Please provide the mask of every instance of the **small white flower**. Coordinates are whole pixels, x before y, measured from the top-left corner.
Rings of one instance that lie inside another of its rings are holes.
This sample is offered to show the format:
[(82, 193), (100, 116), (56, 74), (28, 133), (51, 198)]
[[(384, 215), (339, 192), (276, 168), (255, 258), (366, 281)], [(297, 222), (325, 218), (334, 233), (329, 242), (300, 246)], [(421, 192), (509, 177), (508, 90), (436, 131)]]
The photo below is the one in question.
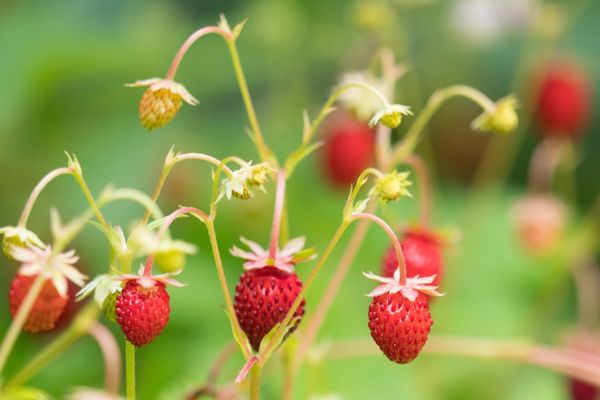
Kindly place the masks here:
[(121, 282), (117, 281), (112, 277), (103, 273), (95, 278), (87, 284), (77, 293), (76, 298), (77, 301), (81, 301), (92, 293), (94, 294), (94, 299), (99, 306), (102, 307), (107, 297), (112, 294), (121, 291)]
[(398, 104), (389, 105), (375, 113), (369, 122), (369, 126), (372, 127), (380, 123), (391, 129), (395, 128), (399, 126), (402, 120), (402, 115), (412, 115), (412, 113), (409, 106), (402, 105)]
[(11, 249), (14, 247), (24, 247), (28, 245), (32, 245), (37, 247), (44, 248), (45, 245), (36, 234), (24, 227), (5, 226), (5, 227), (0, 228), (0, 234), (3, 235), (3, 240), (2, 245), (4, 254), (10, 259), (12, 258), (11, 253)]
[(11, 253), (12, 257), (16, 260), (22, 263), (18, 273), (27, 276), (32, 276), (42, 274), (52, 282), (60, 296), (66, 297), (68, 288), (67, 283), (67, 279), (79, 286), (83, 286), (86, 277), (73, 266), (79, 259), (74, 250), (52, 255), (51, 246), (48, 246), (44, 249), (30, 245), (26, 248), (18, 247), (13, 247)]
[[(360, 87), (356, 87), (345, 90), (340, 96), (339, 100), (346, 108), (354, 112), (359, 119), (367, 122), (371, 116), (381, 108), (381, 100), (374, 94)], [(380, 79), (378, 79), (368, 72), (359, 72), (355, 71), (346, 73), (342, 76), (339, 82), (339, 86), (356, 83), (367, 84), (378, 90), (382, 94), (385, 99), (389, 97), (387, 85)]]
[(412, 182), (408, 180), (409, 172), (398, 172), (395, 170), (378, 178), (373, 188), (369, 191), (369, 195), (380, 199), (384, 203), (397, 200), (403, 196), (412, 197), (408, 189), (412, 184)]
[(173, 94), (178, 96), (187, 103), (193, 106), (199, 104), (199, 101), (189, 93), (187, 89), (181, 84), (171, 80), (158, 78), (150, 78), (152, 79), (140, 80), (133, 83), (126, 84), (127, 87), (141, 87), (148, 86), (148, 89), (154, 92), (162, 90), (168, 90)]
[(282, 249), (277, 249), (274, 259), (269, 256), (269, 250), (263, 248), (257, 243), (242, 237), (240, 239), (251, 251), (245, 251), (235, 246), (229, 251), (233, 256), (245, 259), (244, 267), (246, 270), (257, 269), (267, 266), (272, 266), (289, 273), (294, 272), (294, 267), (297, 263), (314, 259), (316, 255), (312, 249), (302, 250), (305, 244), (305, 237), (299, 237), (289, 240)]
[(388, 293), (392, 294), (400, 292), (406, 298), (412, 302), (414, 302), (418, 295), (418, 291), (424, 293), (430, 296), (442, 296), (443, 294), (437, 291), (437, 286), (430, 285), (436, 277), (436, 275), (420, 278), (422, 277), (416, 276), (411, 278), (407, 278), (405, 286), (400, 284), (400, 269), (398, 266), (392, 278), (378, 276), (370, 272), (368, 273), (363, 272), (364, 277), (383, 283), (381, 284), (367, 295), (369, 297), (376, 297)]
[(264, 184), (268, 181), (268, 173), (273, 169), (265, 163), (261, 163), (253, 166), (251, 161), (233, 172), (232, 176), (225, 178), (222, 182), (221, 191), (218, 200), (219, 200), (224, 196), (229, 200), (233, 197), (239, 198), (244, 200), (249, 198), (253, 195), (252, 191), (255, 187), (265, 192)]

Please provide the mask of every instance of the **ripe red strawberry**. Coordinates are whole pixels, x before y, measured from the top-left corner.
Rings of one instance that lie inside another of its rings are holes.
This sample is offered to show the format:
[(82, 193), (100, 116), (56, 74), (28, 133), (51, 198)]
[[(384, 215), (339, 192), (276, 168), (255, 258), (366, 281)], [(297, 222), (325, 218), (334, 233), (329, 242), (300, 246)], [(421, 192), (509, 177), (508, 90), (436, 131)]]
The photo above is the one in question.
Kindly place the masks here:
[[(302, 283), (295, 273), (289, 273), (272, 266), (266, 266), (262, 268), (248, 270), (242, 275), (236, 289), (234, 309), (242, 330), (246, 333), (253, 349), (257, 352), (263, 338), (273, 327), (284, 319), (302, 288)], [(295, 321), (288, 332), (289, 335), (297, 328), (304, 313), (304, 299), (294, 314)]]
[(341, 186), (346, 186), (355, 182), (362, 171), (373, 164), (374, 156), (374, 145), (375, 137), (373, 132), (369, 127), (367, 123), (360, 121), (347, 112), (337, 112), (326, 126), (325, 141), (322, 152), (323, 164), (327, 177), (334, 183)]
[(410, 301), (399, 292), (394, 294), (387, 293), (373, 298), (369, 308), (369, 321), (368, 325), (371, 331), (371, 336), (384, 354), (392, 361), (403, 364), (412, 361), (419, 353), (426, 342), (433, 322), (430, 315), (427, 297), (419, 292), (415, 301)]
[(598, 399), (598, 395), (599, 391), (597, 387), (592, 385), (585, 382), (574, 379), (570, 379), (569, 382), (570, 389), (571, 399), (576, 400), (594, 400)]
[[(443, 274), (444, 268), (442, 252), (442, 242), (438, 236), (432, 232), (424, 229), (414, 228), (405, 231), (401, 244), (406, 264), (407, 277), (424, 276), (436, 276), (431, 285), (439, 286)], [(390, 246), (386, 252), (383, 261), (382, 276), (392, 277), (397, 268), (398, 264), (393, 246)]]
[(127, 281), (116, 302), (116, 319), (128, 341), (137, 347), (141, 347), (151, 342), (163, 331), (169, 320), (170, 308), (169, 297), (164, 283), (149, 277), (140, 277), (137, 279), (132, 279)]
[(396, 268), (393, 277), (380, 277), (371, 273), (363, 274), (368, 278), (383, 283), (367, 295), (373, 298), (369, 308), (368, 319), (371, 336), (384, 354), (392, 361), (403, 364), (412, 361), (420, 352), (427, 340), (433, 322), (430, 315), (427, 295), (432, 296), (440, 296), (435, 287), (430, 285), (433, 280), (432, 276), (421, 278), (408, 278), (404, 284), (400, 284), (400, 268)]
[[(234, 309), (241, 328), (246, 334), (253, 349), (258, 352), (262, 338), (286, 317), (302, 288), (302, 283), (294, 272), (295, 264), (312, 258), (313, 254), (310, 249), (301, 251), (306, 240), (302, 237), (290, 240), (282, 249), (277, 249), (273, 257), (257, 243), (241, 237), (241, 241), (249, 247), (251, 251), (244, 251), (234, 246), (231, 250), (232, 255), (245, 259), (244, 267), (246, 271), (241, 277), (236, 289)], [(298, 326), (304, 313), (305, 302), (303, 298), (295, 313), (287, 334), (291, 334)]]
[(580, 136), (589, 121), (590, 114), (592, 107), (592, 84), (584, 72), (577, 66), (569, 62), (562, 61), (549, 65), (541, 74), (541, 81), (536, 115), (538, 122), (542, 129), (542, 134), (546, 136), (551, 135), (576, 137)]
[[(29, 314), (23, 327), (23, 330), (34, 333), (41, 331), (48, 331), (53, 329), (63, 312), (68, 301), (68, 296), (64, 297), (60, 295), (51, 280), (46, 280)], [(27, 276), (18, 273), (12, 281), (10, 287), (9, 295), (10, 313), (14, 317), (33, 282), (38, 275)]]

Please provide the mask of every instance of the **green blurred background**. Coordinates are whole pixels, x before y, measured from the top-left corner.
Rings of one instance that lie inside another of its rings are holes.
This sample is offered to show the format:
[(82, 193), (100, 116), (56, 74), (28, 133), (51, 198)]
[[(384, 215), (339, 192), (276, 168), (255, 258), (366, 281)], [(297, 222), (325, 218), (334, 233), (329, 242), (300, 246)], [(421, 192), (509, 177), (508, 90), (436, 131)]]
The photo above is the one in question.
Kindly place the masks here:
[[(496, 29), (481, 16), (463, 20), (456, 8), (467, 1), (382, 0), (373, 2), (256, 0), (250, 1), (26, 1), (6, 0), (0, 3), (0, 225), (13, 225), (31, 188), (44, 173), (66, 163), (63, 151), (76, 152), (94, 194), (108, 184), (151, 191), (169, 148), (208, 153), (220, 158), (231, 154), (256, 161), (256, 154), (243, 129), (248, 126), (226, 48), (220, 38), (210, 37), (195, 44), (183, 62), (177, 77), (202, 103), (196, 107), (184, 106), (176, 119), (165, 128), (148, 134), (137, 121), (137, 105), (142, 89), (126, 89), (123, 84), (164, 74), (177, 48), (194, 29), (216, 22), (223, 11), (231, 23), (250, 17), (238, 46), (266, 138), (281, 156), (299, 143), (302, 126), (301, 111), (305, 107), (314, 115), (343, 71), (366, 68), (381, 44), (389, 47), (412, 68), (398, 86), (398, 100), (418, 112), (434, 89), (456, 83), (474, 85), (495, 100), (512, 91), (526, 95), (532, 66), (544, 54), (568, 54), (582, 62), (598, 88), (600, 65), (599, 33), (600, 3), (572, 1), (550, 3), (577, 19), (555, 39), (544, 36), (544, 27), (557, 28), (557, 20), (540, 21), (532, 15), (548, 4), (530, 1), (478, 1), (494, 5), (492, 17), (510, 20)], [(506, 142), (515, 144), (507, 181), (472, 180), (490, 138), (471, 132), (467, 123), (480, 112), (465, 101), (455, 100), (434, 119), (429, 137), (420, 147), (435, 175), (435, 225), (460, 229), (464, 240), (447, 252), (446, 297), (433, 304), (434, 333), (501, 338), (529, 338), (554, 343), (575, 318), (573, 285), (562, 258), (531, 258), (519, 247), (507, 215), (511, 203), (523, 192), (528, 160), (537, 137), (529, 124)], [(344, 399), (391, 398), (422, 399), (568, 399), (562, 375), (518, 364), (424, 355), (411, 364), (399, 367), (381, 356), (330, 362), (304, 368), (296, 397), (302, 399), (329, 393)], [(204, 227), (189, 220), (175, 223), (174, 235), (198, 244), (201, 251), (189, 260), (181, 279), (189, 286), (171, 290), (173, 310), (168, 328), (154, 343), (138, 351), (139, 399), (177, 399), (190, 387), (201, 384), (213, 359), (231, 338)], [(288, 186), (291, 235), (305, 235), (321, 252), (339, 222), (345, 194), (325, 182), (317, 154), (303, 163)], [(378, 269), (387, 242), (382, 232), (372, 228), (320, 335), (321, 339), (368, 337), (366, 293), (373, 287), (359, 272)], [(100, 354), (92, 339), (83, 338), (30, 383), (62, 399), (72, 386), (102, 386), (103, 370)], [(242, 235), (266, 244), (269, 233), (273, 190), (248, 202), (233, 201), (222, 206), (217, 226), (223, 253)], [(210, 186), (209, 167), (190, 164), (177, 166), (159, 203), (167, 213), (179, 204), (206, 207)], [(44, 193), (32, 215), (30, 227), (48, 240), (48, 208), (56, 205), (65, 220), (85, 208), (84, 199), (69, 178), (61, 178)], [(598, 119), (595, 115), (580, 152), (576, 204), (582, 214), (598, 192), (600, 137)], [(94, 275), (107, 269), (107, 244), (98, 231), (89, 228), (75, 243), (86, 273)], [(23, 334), (5, 371), (8, 377), (54, 336), (50, 333), (36, 336)], [(395, 225), (417, 219), (418, 189), (416, 198), (389, 206), (383, 213)], [(17, 266), (4, 261), (0, 276), (0, 330), (4, 333), (10, 321), (5, 293)], [(125, 227), (142, 214), (138, 207), (120, 203), (106, 209), (110, 220)], [(319, 297), (344, 245), (338, 247), (306, 301), (309, 314)], [(264, 399), (278, 399), (281, 382), (277, 361), (265, 374)], [(231, 288), (242, 271), (240, 262), (225, 254), (225, 265)], [(243, 363), (240, 356), (226, 366), (223, 377), (230, 381)], [(312, 265), (298, 266), (298, 274), (305, 277)], [(119, 327), (109, 323), (121, 343)], [(404, 125), (394, 135), (402, 137)]]

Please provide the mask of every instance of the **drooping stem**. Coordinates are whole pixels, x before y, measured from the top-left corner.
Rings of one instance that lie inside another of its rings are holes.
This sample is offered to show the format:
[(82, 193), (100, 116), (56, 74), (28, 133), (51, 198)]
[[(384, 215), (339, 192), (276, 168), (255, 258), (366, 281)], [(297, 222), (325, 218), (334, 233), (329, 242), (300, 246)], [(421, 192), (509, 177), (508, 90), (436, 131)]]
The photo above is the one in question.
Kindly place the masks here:
[(426, 228), (429, 226), (431, 218), (432, 200), (432, 191), (431, 178), (426, 164), (417, 154), (411, 154), (404, 158), (404, 162), (413, 168), (419, 182), (420, 198), (420, 223), (421, 227)]
[(271, 260), (275, 260), (279, 246), (280, 230), (285, 199), (286, 174), (284, 170), (279, 170), (277, 176), (277, 187), (276, 192), (274, 212), (272, 224), (271, 238), (269, 250), (269, 257)]
[(104, 359), (105, 373), (105, 389), (107, 393), (117, 395), (119, 392), (121, 369), (121, 359), (119, 347), (113, 335), (105, 326), (98, 322), (96, 322), (89, 328), (89, 333), (97, 342), (101, 350)]
[[(503, 341), (492, 339), (430, 335), (422, 353), (433, 354), (453, 355), (494, 360), (512, 360), (541, 367), (558, 372), (600, 387), (600, 357), (591, 355), (587, 353), (566, 348), (545, 346), (522, 341)], [(332, 344), (326, 356), (329, 359), (345, 359), (351, 357), (360, 357), (381, 355), (381, 351), (376, 347), (371, 338), (360, 338), (336, 342)]]
[(235, 313), (231, 296), (224, 271), (213, 220), (209, 219), (205, 224), (207, 228), (211, 247), (219, 281), (222, 290), (226, 305), (227, 312), (231, 321), (233, 333), (237, 343), (239, 344), (246, 359), (250, 358), (252, 355), (252, 351), (246, 346), (247, 342), (245, 335), (241, 329)]
[(261, 370), (261, 364), (257, 362), (253, 366), (251, 370), (250, 393), (250, 400), (260, 400), (260, 392)]
[(402, 249), (399, 241), (396, 235), (391, 227), (384, 221), (379, 217), (373, 214), (369, 213), (353, 213), (352, 217), (356, 219), (366, 219), (376, 223), (385, 231), (394, 247), (398, 263), (398, 267), (400, 270), (400, 285), (405, 285), (407, 277), (406, 265)]
[(29, 197), (24, 207), (18, 222), (17, 227), (25, 227), (31, 212), (36, 201), (40, 194), (49, 183), (56, 178), (62, 175), (69, 174), (73, 174), (73, 170), (68, 167), (61, 167), (63, 168), (58, 168), (50, 172), (42, 178), (34, 188)]
[(412, 154), (425, 127), (435, 113), (440, 107), (444, 103), (451, 98), (456, 97), (464, 97), (473, 101), (486, 111), (491, 112), (496, 108), (495, 103), (482, 93), (474, 88), (463, 85), (454, 85), (440, 90), (434, 93), (429, 99), (425, 107), (419, 114), (410, 127), (403, 140), (394, 146), (391, 161), (392, 165), (396, 165), (404, 160), (407, 155)]
[(47, 278), (44, 273), (39, 273), (31, 285), (10, 325), (8, 330), (0, 346), (0, 375), (3, 370), (6, 363), (15, 343), (22, 329), (35, 302), (38, 297)]
[(128, 341), (125, 342), (126, 370), (126, 395), (128, 400), (136, 400), (136, 394), (135, 355), (135, 346)]
[(531, 192), (544, 192), (551, 189), (552, 184), (552, 179), (557, 167), (561, 160), (564, 149), (560, 140), (553, 138), (546, 138), (536, 146), (530, 160), (528, 188)]
[(224, 38), (227, 41), (231, 40), (231, 33), (224, 30), (216, 26), (208, 26), (200, 29), (191, 34), (181, 46), (175, 56), (166, 75), (166, 79), (170, 80), (174, 80), (177, 70), (181, 61), (193, 43), (194, 43), (200, 38), (209, 34), (217, 34)]
[[(201, 220), (205, 221), (209, 219), (208, 215), (201, 210), (197, 208), (193, 207), (182, 207), (169, 214), (157, 233), (157, 239), (160, 241), (164, 237), (170, 226), (176, 219), (183, 215), (188, 214), (194, 214), (198, 216)], [(151, 270), (155, 257), (155, 253), (151, 253), (147, 258), (144, 269), (144, 276), (148, 277), (151, 276)]]
[[(294, 376), (300, 366), (303, 358), (312, 346), (327, 314), (351, 265), (355, 258), (365, 237), (369, 227), (369, 221), (364, 220), (359, 222), (345, 249), (332, 277), (327, 285), (322, 297), (318, 302), (315, 311), (306, 323), (306, 328), (300, 340), (294, 355), (292, 369)], [(371, 202), (367, 208), (367, 213), (373, 213), (377, 206), (377, 202)]]

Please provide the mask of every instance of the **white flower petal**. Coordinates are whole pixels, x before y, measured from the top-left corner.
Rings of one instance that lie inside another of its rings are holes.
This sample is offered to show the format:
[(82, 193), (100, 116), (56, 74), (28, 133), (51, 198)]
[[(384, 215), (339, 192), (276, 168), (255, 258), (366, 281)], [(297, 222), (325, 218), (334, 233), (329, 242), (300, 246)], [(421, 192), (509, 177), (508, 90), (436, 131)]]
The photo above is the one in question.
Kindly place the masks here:
[(52, 283), (61, 297), (66, 297), (68, 289), (67, 280), (64, 276), (57, 274), (52, 277)]
[(259, 244), (253, 241), (249, 240), (244, 237), (240, 237), (240, 241), (246, 245), (252, 252), (259, 256), (262, 256), (267, 255), (267, 250), (263, 249)]
[(297, 253), (303, 249), (305, 244), (306, 238), (302, 236), (289, 240), (286, 244), (278, 253), (279, 255), (284, 256), (291, 256)]

